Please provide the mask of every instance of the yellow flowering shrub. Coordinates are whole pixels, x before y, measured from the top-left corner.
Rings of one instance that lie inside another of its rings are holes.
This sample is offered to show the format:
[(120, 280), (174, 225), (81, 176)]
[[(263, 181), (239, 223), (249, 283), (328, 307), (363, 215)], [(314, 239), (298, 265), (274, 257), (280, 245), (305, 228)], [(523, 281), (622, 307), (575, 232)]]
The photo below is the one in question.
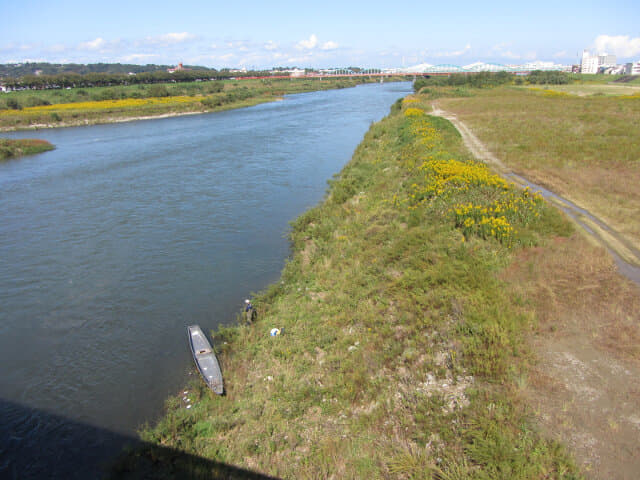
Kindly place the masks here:
[(418, 108), (412, 107), (408, 107), (404, 112), (405, 117), (417, 117), (424, 116), (425, 114), (424, 110)]
[(410, 123), (410, 131), (414, 138), (414, 142), (421, 146), (423, 153), (431, 153), (417, 162), (413, 159), (405, 159), (404, 164), (416, 175), (409, 188), (407, 197), (402, 199), (396, 194), (392, 200), (395, 205), (406, 204), (411, 211), (438, 199), (459, 198), (473, 199), (462, 202), (456, 202), (450, 211), (453, 215), (456, 227), (461, 229), (465, 238), (475, 235), (485, 238), (492, 237), (509, 247), (513, 244), (516, 232), (514, 225), (518, 224), (523, 225), (538, 216), (542, 205), (542, 196), (527, 189), (520, 190), (498, 175), (492, 173), (484, 163), (472, 161), (461, 161), (442, 151), (434, 151), (434, 147), (440, 137), (440, 133), (432, 126), (427, 115), (408, 114), (409, 108), (404, 113)]

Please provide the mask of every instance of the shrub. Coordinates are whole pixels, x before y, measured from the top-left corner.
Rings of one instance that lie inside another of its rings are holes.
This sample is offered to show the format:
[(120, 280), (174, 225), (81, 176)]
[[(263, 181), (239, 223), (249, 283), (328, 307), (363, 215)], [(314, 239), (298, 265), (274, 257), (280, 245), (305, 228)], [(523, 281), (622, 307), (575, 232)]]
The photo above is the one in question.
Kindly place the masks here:
[(38, 106), (49, 105), (51, 104), (48, 100), (42, 99), (38, 97), (27, 97), (25, 101), (25, 106), (28, 107)]
[(21, 110), (23, 108), (20, 104), (17, 99), (12, 97), (12, 98), (7, 99), (6, 104), (9, 109), (17, 110)]
[(166, 97), (170, 96), (170, 94), (166, 86), (164, 85), (153, 85), (149, 88), (148, 92), (148, 96), (151, 97)]

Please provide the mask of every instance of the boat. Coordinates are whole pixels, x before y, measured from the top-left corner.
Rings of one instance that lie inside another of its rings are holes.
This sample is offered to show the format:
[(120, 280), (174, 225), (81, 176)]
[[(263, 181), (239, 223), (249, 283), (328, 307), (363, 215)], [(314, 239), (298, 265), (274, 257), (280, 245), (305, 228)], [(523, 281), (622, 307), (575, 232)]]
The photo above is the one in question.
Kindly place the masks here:
[(208, 340), (202, 331), (199, 325), (192, 325), (187, 327), (190, 347), (193, 355), (194, 361), (199, 371), (205, 382), (214, 393), (221, 395), (224, 393), (224, 388), (222, 375), (217, 358)]

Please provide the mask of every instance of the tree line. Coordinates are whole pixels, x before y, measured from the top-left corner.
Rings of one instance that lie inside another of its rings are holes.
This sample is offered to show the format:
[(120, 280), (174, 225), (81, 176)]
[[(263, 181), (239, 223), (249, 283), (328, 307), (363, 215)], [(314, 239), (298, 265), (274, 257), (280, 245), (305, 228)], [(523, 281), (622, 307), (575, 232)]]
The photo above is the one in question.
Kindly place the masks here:
[(423, 87), (434, 86), (465, 86), (479, 88), (493, 87), (510, 84), (567, 84), (572, 82), (571, 77), (567, 73), (559, 71), (545, 71), (537, 70), (531, 72), (525, 76), (520, 76), (507, 72), (496, 72), (460, 73), (452, 74), (448, 76), (430, 76), (416, 79), (414, 83), (414, 90), (418, 93)]
[(214, 69), (189, 69), (185, 69), (172, 72), (166, 70), (148, 71), (137, 73), (133, 72), (123, 73), (101, 73), (97, 72), (85, 73), (68, 72), (55, 74), (29, 74), (18, 77), (7, 77), (0, 82), (10, 90), (31, 89), (76, 88), (104, 87), (132, 85), (200, 81), (229, 79), (240, 75), (245, 76), (268, 76), (271, 72), (257, 71), (252, 71), (241, 74), (227, 70), (218, 71)]

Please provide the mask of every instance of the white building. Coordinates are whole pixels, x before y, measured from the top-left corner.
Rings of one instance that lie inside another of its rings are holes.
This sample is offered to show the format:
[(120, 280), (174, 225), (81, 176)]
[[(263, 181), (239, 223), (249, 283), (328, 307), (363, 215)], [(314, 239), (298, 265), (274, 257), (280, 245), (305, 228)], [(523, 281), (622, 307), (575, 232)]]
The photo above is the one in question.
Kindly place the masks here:
[(616, 66), (616, 56), (614, 55), (610, 55), (606, 53), (602, 55), (598, 55), (598, 64), (599, 68), (602, 67), (612, 67)]
[(612, 67), (616, 66), (616, 56), (607, 54), (607, 53), (593, 55), (587, 50), (583, 50), (581, 65), (581, 73), (596, 74), (602, 68)]
[(581, 66), (580, 72), (584, 74), (594, 74), (598, 72), (598, 55), (591, 55), (588, 50), (584, 50), (582, 55)]
[(640, 61), (639, 61), (632, 63), (631, 68), (631, 75), (640, 75)]

